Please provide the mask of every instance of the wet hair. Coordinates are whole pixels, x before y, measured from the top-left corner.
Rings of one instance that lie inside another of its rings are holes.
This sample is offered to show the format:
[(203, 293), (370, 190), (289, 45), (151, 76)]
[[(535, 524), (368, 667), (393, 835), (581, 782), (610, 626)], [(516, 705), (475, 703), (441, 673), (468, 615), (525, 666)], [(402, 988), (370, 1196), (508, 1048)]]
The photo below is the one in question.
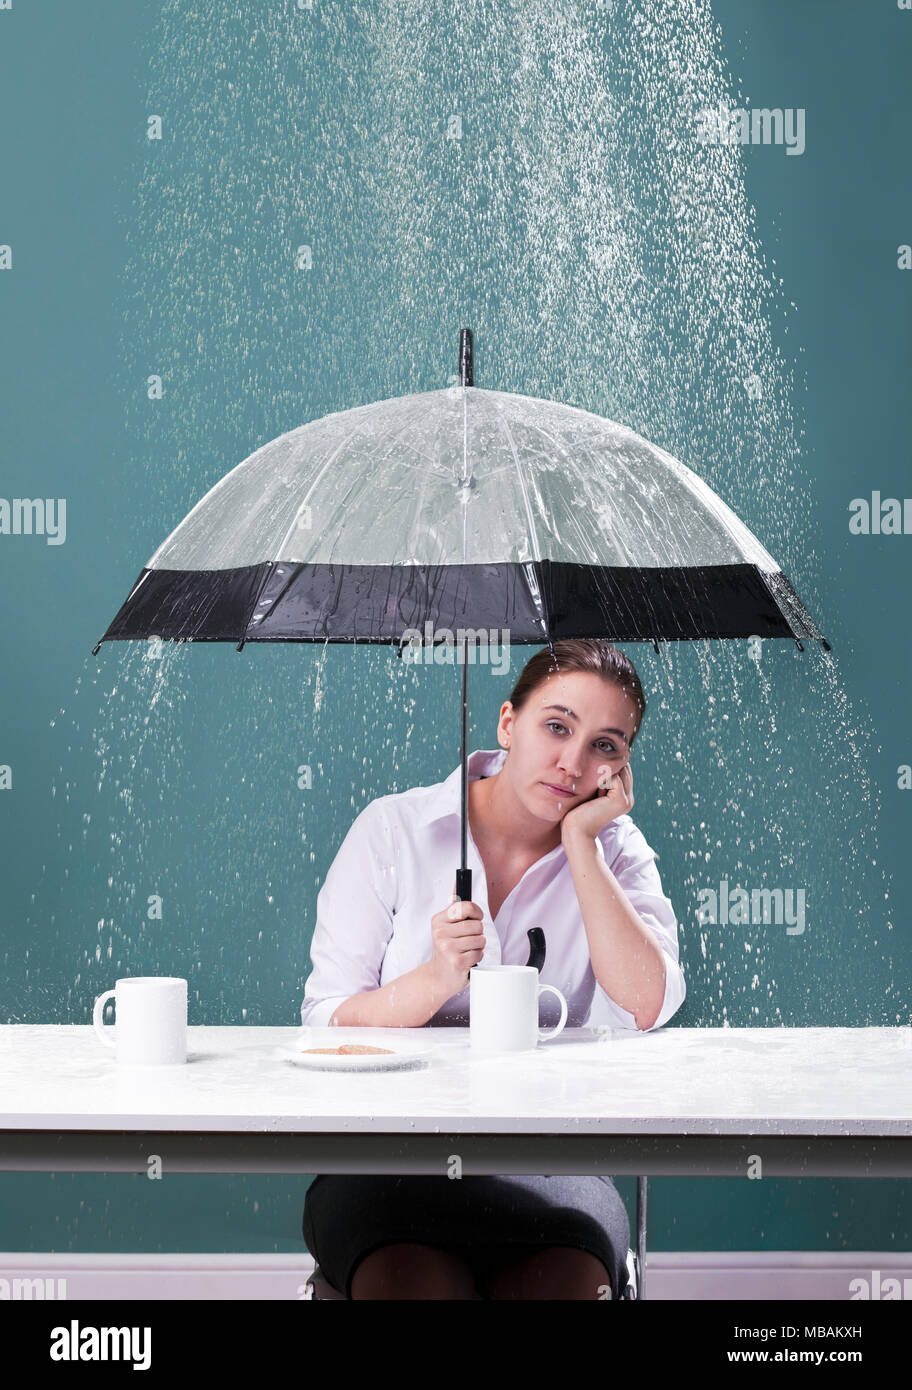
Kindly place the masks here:
[(638, 673), (629, 658), (605, 639), (566, 639), (544, 648), (534, 654), (525, 665), (509, 698), (515, 712), (526, 704), (530, 694), (552, 674), (578, 671), (593, 673), (619, 688), (631, 698), (639, 713), (635, 732), (630, 741), (631, 746), (639, 730), (647, 707)]

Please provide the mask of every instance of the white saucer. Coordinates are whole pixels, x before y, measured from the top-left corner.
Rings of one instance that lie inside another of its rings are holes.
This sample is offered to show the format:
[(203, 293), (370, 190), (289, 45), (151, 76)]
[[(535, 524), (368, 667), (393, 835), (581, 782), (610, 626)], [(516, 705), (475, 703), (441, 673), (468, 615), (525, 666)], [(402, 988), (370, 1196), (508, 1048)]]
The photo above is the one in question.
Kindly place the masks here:
[(294, 1047), (279, 1047), (276, 1051), (276, 1056), (297, 1066), (315, 1070), (348, 1071), (383, 1071), (407, 1069), (422, 1064), (435, 1049), (429, 1044), (403, 1041), (397, 1043), (396, 1048), (388, 1054), (344, 1054), (310, 1053)]

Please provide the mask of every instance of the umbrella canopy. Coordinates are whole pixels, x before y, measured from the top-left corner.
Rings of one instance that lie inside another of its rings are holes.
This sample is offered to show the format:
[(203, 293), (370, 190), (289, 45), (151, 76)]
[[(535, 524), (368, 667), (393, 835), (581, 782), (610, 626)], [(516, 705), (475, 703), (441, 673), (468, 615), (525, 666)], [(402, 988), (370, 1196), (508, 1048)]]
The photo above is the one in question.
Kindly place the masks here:
[[(471, 329), (461, 332), (459, 386), (385, 400), (326, 416), (278, 437), (250, 455), (211, 489), (149, 559), (101, 641), (148, 638), (211, 641), (312, 641), (411, 642), (431, 624), (432, 640), (459, 641), (462, 649), (462, 856), (455, 883), (461, 900), (471, 899), (471, 871), (467, 867), (467, 674), (469, 642), (490, 631), (491, 641), (524, 644), (590, 637), (620, 641), (747, 637), (813, 637), (829, 648), (781, 568), (742, 522), (692, 470), (624, 426), (576, 407), (473, 386)], [(530, 962), (542, 967), (545, 942), (540, 928), (532, 928)]]
[(204, 496), (147, 562), (101, 641), (151, 637), (205, 641), (395, 641), (430, 622), (455, 634), (459, 628), (507, 630), (511, 643), (536, 643), (574, 637), (600, 637), (618, 641), (805, 636), (826, 643), (780, 566), (723, 501), (688, 467), (622, 425), (578, 408), (526, 396), (461, 385), (382, 401), (323, 417), (280, 436), (252, 453)]

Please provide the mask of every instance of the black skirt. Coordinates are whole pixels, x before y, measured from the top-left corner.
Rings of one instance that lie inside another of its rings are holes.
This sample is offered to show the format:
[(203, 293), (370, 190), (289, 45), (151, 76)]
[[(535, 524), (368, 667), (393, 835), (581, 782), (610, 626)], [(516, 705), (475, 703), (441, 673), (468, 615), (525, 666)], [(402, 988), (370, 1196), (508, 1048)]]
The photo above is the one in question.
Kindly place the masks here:
[(326, 1174), (315, 1177), (305, 1197), (302, 1226), (305, 1243), (331, 1287), (351, 1298), (351, 1279), (360, 1260), (381, 1245), (405, 1241), (452, 1249), (463, 1255), (480, 1277), (489, 1260), (546, 1247), (567, 1246), (588, 1251), (603, 1262), (610, 1274), (612, 1299), (620, 1297), (628, 1281), (627, 1265), (630, 1231), (626, 1209), (611, 1179), (597, 1176), (470, 1176), (452, 1180), (446, 1176), (387, 1176)]

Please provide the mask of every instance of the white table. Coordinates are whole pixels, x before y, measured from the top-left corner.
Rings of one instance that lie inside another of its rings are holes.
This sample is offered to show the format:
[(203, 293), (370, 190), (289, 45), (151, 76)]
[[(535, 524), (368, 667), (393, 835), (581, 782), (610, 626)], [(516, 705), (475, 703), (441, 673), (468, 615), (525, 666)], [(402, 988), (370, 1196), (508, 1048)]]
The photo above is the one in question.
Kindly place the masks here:
[(464, 1173), (743, 1176), (759, 1155), (764, 1176), (912, 1177), (912, 1028), (670, 1028), (649, 1034), (572, 1028), (534, 1053), (488, 1060), (469, 1056), (467, 1029), (311, 1029), (310, 1046), (331, 1046), (350, 1040), (392, 1047), (404, 1037), (426, 1040), (438, 1049), (418, 1070), (364, 1073), (315, 1072), (274, 1058), (277, 1044), (290, 1045), (299, 1027), (191, 1027), (187, 1066), (148, 1069), (120, 1068), (87, 1025), (9, 1025), (0, 1027), (0, 1170), (147, 1172), (150, 1154), (159, 1154), (164, 1168), (180, 1172), (371, 1173), (444, 1173), (456, 1153)]

